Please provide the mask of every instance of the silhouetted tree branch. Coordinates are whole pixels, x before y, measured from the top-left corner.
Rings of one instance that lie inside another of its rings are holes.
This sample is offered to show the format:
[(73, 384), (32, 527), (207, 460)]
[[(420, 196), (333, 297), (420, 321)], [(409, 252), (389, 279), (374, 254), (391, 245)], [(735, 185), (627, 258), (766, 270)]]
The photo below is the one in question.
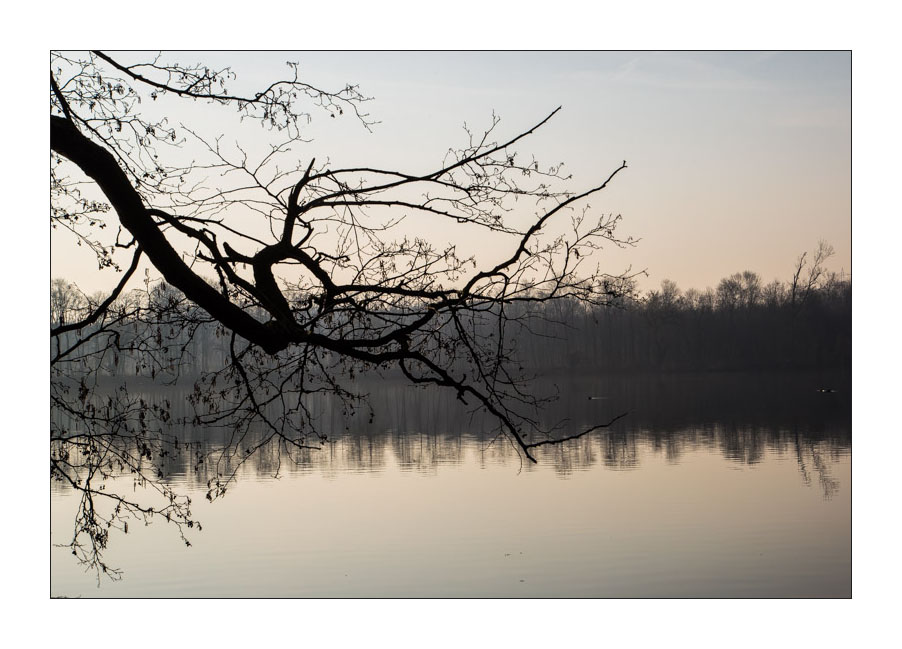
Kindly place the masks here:
[[(231, 430), (230, 451), (235, 454), (254, 425), (269, 432), (262, 439), (293, 451), (323, 438), (303, 398), (321, 392), (338, 396), (348, 409), (362, 403), (340, 380), (363, 371), (398, 370), (412, 383), (450, 388), (460, 400), (493, 415), (499, 431), (533, 462), (532, 448), (581, 436), (556, 438), (538, 425), (535, 413), (543, 402), (526, 391), (527, 376), (511, 367), (516, 333), (527, 321), (515, 304), (574, 300), (587, 305), (608, 305), (633, 291), (630, 273), (608, 274), (589, 265), (602, 245), (628, 246), (634, 241), (615, 234), (621, 216), (591, 217), (586, 200), (607, 187), (626, 163), (587, 189), (571, 191), (560, 165), (543, 167), (534, 159), (523, 159), (515, 147), (558, 114), (560, 107), (530, 128), (496, 141), (497, 116), (483, 133), (468, 131), (465, 146), (449, 150), (441, 164), (426, 173), (362, 166), (341, 169), (299, 158), (290, 149), (305, 142), (300, 133), (307, 102), (336, 117), (348, 109), (367, 129), (374, 124), (360, 108), (368, 99), (351, 85), (330, 93), (294, 77), (249, 95), (231, 94), (225, 85), (235, 79), (231, 71), (164, 63), (162, 55), (131, 65), (100, 51), (77, 57), (54, 53), (51, 70), (52, 225), (67, 227), (96, 252), (101, 267), (112, 266), (115, 248), (137, 246), (133, 263), (113, 293), (77, 324), (57, 323), (51, 335), (80, 334), (53, 357), (59, 376), (82, 381), (76, 392), (55, 391), (55, 404), (106, 440), (120, 434), (108, 412), (101, 421), (87, 411), (92, 390), (71, 363), (80, 349), (96, 360), (131, 347), (169, 371), (198, 328), (213, 322), (230, 340), (227, 362), (199, 379), (193, 401), (196, 423)], [(258, 161), (238, 145), (232, 148), (193, 129), (145, 116), (140, 101), (168, 97), (234, 110), (285, 137)], [(430, 241), (426, 234), (437, 220), (497, 237), (507, 251), (495, 263), (460, 256), (452, 243)], [(129, 308), (114, 308), (141, 254), (162, 274), (168, 286), (146, 289)], [(77, 467), (52, 454), (51, 474), (93, 494), (79, 473), (95, 474), (90, 458), (98, 453), (91, 439), (84, 464)], [(133, 241), (104, 245), (95, 230), (114, 224)], [(180, 331), (181, 352), (165, 344), (163, 328)], [(62, 447), (80, 444), (64, 430), (51, 440)], [(125, 453), (120, 462), (140, 473), (142, 458)], [(210, 498), (225, 491), (227, 477), (210, 482)], [(122, 325), (140, 321), (141, 327), (126, 340)], [(193, 524), (187, 506), (177, 512), (184, 525)], [(182, 162), (187, 147), (202, 157)], [(85, 523), (96, 549), (104, 545)], [(131, 503), (133, 514), (147, 515), (147, 510)]]

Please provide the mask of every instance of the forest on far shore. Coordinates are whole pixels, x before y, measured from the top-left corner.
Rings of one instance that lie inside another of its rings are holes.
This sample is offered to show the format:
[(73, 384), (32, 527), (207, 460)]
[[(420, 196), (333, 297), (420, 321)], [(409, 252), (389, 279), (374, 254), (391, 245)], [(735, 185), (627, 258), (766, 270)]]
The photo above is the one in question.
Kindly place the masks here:
[(681, 291), (674, 282), (665, 279), (659, 288), (618, 308), (579, 309), (569, 301), (547, 306), (555, 312), (531, 329), (536, 336), (526, 336), (518, 345), (527, 366), (541, 368), (617, 371), (803, 370), (852, 369), (852, 291), (850, 278), (830, 275), (816, 285), (802, 288), (778, 281), (763, 286), (757, 273), (746, 271), (723, 279), (715, 289)]
[[(505, 307), (505, 314), (516, 326), (508, 328), (509, 361), (528, 373), (575, 371), (592, 373), (640, 371), (849, 370), (852, 364), (852, 292), (850, 275), (826, 272), (822, 264), (833, 250), (823, 242), (811, 258), (801, 254), (788, 281), (774, 280), (766, 285), (757, 273), (747, 270), (722, 278), (715, 288), (682, 290), (671, 280), (662, 281), (659, 288), (642, 294), (635, 291), (606, 305), (591, 305), (569, 298), (516, 302)], [(172, 378), (175, 372), (184, 379), (221, 368), (229, 362), (229, 338), (217, 324), (189, 304), (180, 293), (163, 282), (117, 297), (106, 320), (59, 336), (53, 341), (52, 356), (76, 344), (86, 357), (107, 346), (101, 362), (85, 368), (88, 373), (113, 376), (144, 376), (156, 379)], [(104, 295), (87, 296), (62, 278), (51, 281), (51, 328), (78, 321), (105, 299)], [(486, 336), (497, 336), (491, 312), (486, 312), (472, 325)], [(307, 295), (293, 298), (298, 304), (307, 301)]]

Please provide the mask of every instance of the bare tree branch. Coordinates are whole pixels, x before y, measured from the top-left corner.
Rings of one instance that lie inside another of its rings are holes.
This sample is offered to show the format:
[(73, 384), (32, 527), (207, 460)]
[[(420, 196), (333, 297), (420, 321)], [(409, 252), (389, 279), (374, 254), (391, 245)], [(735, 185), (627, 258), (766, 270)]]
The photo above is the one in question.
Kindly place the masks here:
[[(604, 246), (631, 247), (636, 240), (616, 234), (621, 215), (592, 213), (586, 201), (606, 188), (627, 162), (587, 188), (576, 190), (560, 164), (545, 166), (517, 149), (561, 111), (559, 106), (533, 126), (496, 140), (497, 115), (483, 132), (466, 129), (464, 146), (450, 149), (432, 170), (413, 172), (363, 165), (335, 170), (291, 149), (308, 144), (300, 132), (310, 104), (336, 116), (348, 108), (367, 129), (374, 124), (360, 108), (368, 99), (352, 85), (327, 93), (292, 76), (249, 95), (232, 95), (225, 86), (235, 78), (230, 70), (162, 63), (162, 55), (129, 65), (102, 51), (81, 57), (53, 53), (51, 77), (52, 220), (72, 229), (97, 252), (100, 265), (111, 264), (116, 245), (106, 246), (96, 231), (112, 224), (129, 233), (138, 247), (124, 277), (96, 309), (50, 328), (55, 339), (53, 402), (59, 412), (79, 420), (87, 433), (60, 426), (52, 435), (52, 476), (83, 489), (85, 508), (72, 548), (85, 533), (93, 545), (81, 559), (96, 558), (107, 541), (90, 506), (95, 494), (84, 479), (102, 480), (124, 467), (153, 482), (144, 463), (171, 443), (169, 409), (156, 410), (157, 428), (127, 423), (142, 406), (125, 391), (107, 404), (98, 398), (96, 376), (102, 368), (129, 363), (155, 380), (177, 381), (192, 355), (204, 352), (196, 340), (214, 334), (230, 341), (227, 355), (197, 379), (190, 401), (193, 425), (222, 428), (230, 436), (217, 461), (229, 466), (208, 483), (210, 499), (224, 493), (242, 460), (269, 442), (289, 454), (316, 448), (325, 438), (304, 398), (329, 393), (350, 413), (365, 401), (344, 384), (360, 373), (396, 371), (412, 384), (439, 386), (492, 418), (496, 427), (531, 462), (534, 448), (571, 440), (613, 423), (625, 415), (575, 435), (558, 437), (538, 424), (543, 400), (530, 394), (527, 380), (515, 367), (517, 333), (527, 328), (541, 305), (565, 300), (592, 307), (614, 303), (633, 291), (632, 272), (609, 274), (591, 266)], [(161, 95), (236, 109), (239, 116), (258, 120), (277, 141), (257, 157), (191, 127), (147, 117), (141, 106)], [(492, 263), (459, 252), (453, 242), (429, 240), (436, 220), (496, 237), (499, 260)], [(136, 517), (165, 513), (187, 529), (195, 524), (186, 503), (165, 510), (147, 509), (128, 499), (118, 502)], [(146, 279), (144, 289), (123, 293), (143, 255), (166, 281)], [(60, 286), (60, 313), (74, 311)], [(266, 431), (263, 442), (250, 442), (256, 426)], [(184, 162), (187, 146), (196, 157)]]

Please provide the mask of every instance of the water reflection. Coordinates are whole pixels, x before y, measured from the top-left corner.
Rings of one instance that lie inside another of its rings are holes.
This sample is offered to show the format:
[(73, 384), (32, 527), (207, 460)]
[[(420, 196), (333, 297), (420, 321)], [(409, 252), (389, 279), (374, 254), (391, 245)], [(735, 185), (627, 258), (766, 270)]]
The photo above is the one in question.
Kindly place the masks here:
[[(631, 414), (609, 428), (563, 444), (536, 449), (541, 465), (551, 465), (560, 477), (599, 466), (614, 470), (639, 469), (643, 447), (665, 457), (668, 463), (679, 463), (685, 455), (703, 449), (745, 466), (761, 462), (767, 452), (795, 459), (804, 485), (818, 484), (827, 498), (839, 487), (830, 473), (830, 464), (851, 453), (851, 384), (846, 376), (827, 377), (836, 393), (818, 393), (814, 386), (825, 383), (822, 375), (706, 375), (575, 377), (540, 381), (539, 390), (559, 397), (537, 415), (541, 424), (563, 436), (580, 432), (625, 410)], [(526, 472), (538, 469), (492, 429), (492, 421), (464, 407), (448, 392), (413, 388), (402, 383), (358, 381), (354, 390), (367, 394), (375, 416), (363, 411), (345, 418), (326, 395), (314, 396), (309, 405), (329, 439), (319, 450), (293, 449), (287, 454), (284, 445), (270, 443), (247, 458), (242, 448), (255, 446), (257, 439), (245, 439), (242, 447), (232, 446), (229, 431), (183, 423), (172, 427), (181, 444), (172, 452), (156, 460), (164, 479), (196, 485), (233, 472), (246, 462), (245, 470), (262, 477), (288, 472), (318, 472), (328, 476), (346, 472), (383, 472), (389, 455), (400, 470), (433, 475), (442, 465), (462, 463), (473, 450), (479, 463), (508, 465)], [(169, 402), (174, 421), (190, 422), (193, 412), (186, 401), (189, 387), (131, 387), (149, 403)], [(57, 421), (60, 426), (77, 424)]]
[[(851, 592), (851, 401), (848, 383), (832, 378), (836, 393), (817, 393), (814, 386), (829, 383), (818, 376), (692, 376), (547, 379), (540, 387), (561, 397), (539, 415), (562, 436), (584, 430), (625, 409), (631, 414), (610, 428), (561, 445), (537, 448), (539, 464), (523, 462), (517, 450), (451, 396), (387, 382), (359, 382), (355, 388), (369, 393), (374, 412), (345, 419), (326, 396), (309, 402), (332, 441), (315, 451), (268, 444), (249, 456), (229, 443), (231, 431), (174, 425), (180, 444), (164, 457), (153, 456), (165, 482), (193, 499), (204, 531), (190, 530), (191, 549), (183, 546), (168, 525), (133, 525), (110, 544), (109, 562), (125, 571), (123, 581), (96, 580), (63, 548), (52, 549), (51, 593), (92, 596), (188, 596), (713, 597), (848, 597)], [(51, 543), (66, 543), (71, 537), (76, 495), (60, 483), (53, 485)], [(174, 418), (192, 419), (183, 388), (161, 389), (128, 385), (147, 400), (170, 400)], [(225, 498), (210, 505), (204, 498), (209, 482), (234, 471), (239, 481)], [(129, 477), (111, 481), (109, 488), (133, 492)]]

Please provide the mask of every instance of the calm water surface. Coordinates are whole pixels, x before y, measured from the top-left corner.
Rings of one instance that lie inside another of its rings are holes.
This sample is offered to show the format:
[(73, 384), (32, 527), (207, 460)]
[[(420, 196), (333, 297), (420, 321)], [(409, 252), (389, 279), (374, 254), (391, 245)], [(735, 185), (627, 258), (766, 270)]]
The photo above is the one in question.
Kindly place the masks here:
[[(243, 466), (225, 497), (210, 504), (204, 498), (207, 477), (174, 463), (168, 480), (182, 493), (190, 494), (203, 532), (189, 532), (190, 549), (164, 521), (113, 534), (105, 560), (125, 572), (121, 581), (100, 581), (77, 565), (66, 549), (51, 548), (51, 596), (114, 597), (231, 596), (354, 597), (851, 597), (851, 383), (848, 376), (685, 375), (645, 378), (564, 378), (554, 381), (562, 398), (544, 413), (548, 424), (567, 420), (561, 434), (571, 434), (628, 409), (631, 414), (609, 430), (540, 453), (538, 465), (522, 462), (513, 447), (482, 432), (485, 426), (449, 397), (385, 383), (368, 386), (377, 417), (342, 421), (323, 403), (323, 418), (332, 426), (334, 442), (292, 464), (264, 452)], [(71, 490), (51, 484), (51, 544), (69, 541), (76, 502)], [(816, 393), (828, 381), (837, 393)], [(188, 438), (204, 433), (186, 429)]]

